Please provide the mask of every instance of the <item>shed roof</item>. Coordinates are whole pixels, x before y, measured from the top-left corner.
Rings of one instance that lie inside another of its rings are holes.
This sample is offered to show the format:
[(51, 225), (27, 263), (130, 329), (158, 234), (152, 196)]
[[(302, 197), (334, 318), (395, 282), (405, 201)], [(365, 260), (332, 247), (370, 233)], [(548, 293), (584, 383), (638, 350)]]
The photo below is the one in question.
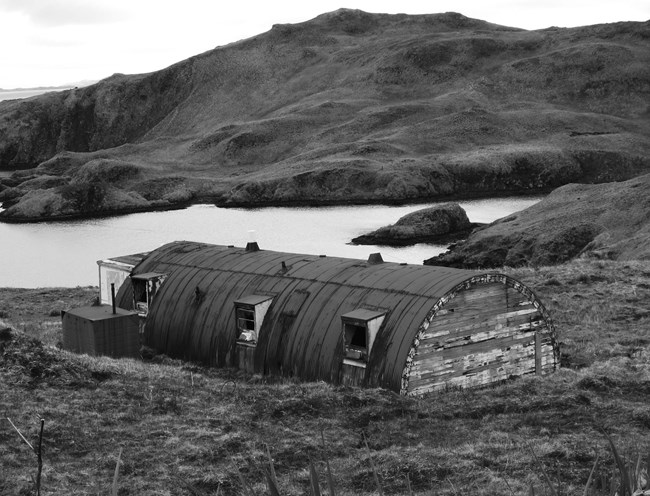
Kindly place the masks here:
[(165, 274), (160, 273), (156, 272), (148, 272), (146, 273), (138, 274), (134, 274), (130, 277), (133, 279), (142, 280), (148, 280), (158, 278), (165, 275)]
[(134, 312), (129, 311), (122, 308), (115, 308), (116, 313), (113, 313), (111, 305), (99, 305), (97, 306), (88, 306), (75, 308), (65, 312), (90, 321), (96, 321), (120, 318), (124, 317), (126, 315), (134, 315)]
[(128, 266), (133, 267), (143, 260), (147, 256), (149, 252), (144, 252), (135, 254), (118, 256), (100, 260), (96, 261), (98, 265), (107, 265)]

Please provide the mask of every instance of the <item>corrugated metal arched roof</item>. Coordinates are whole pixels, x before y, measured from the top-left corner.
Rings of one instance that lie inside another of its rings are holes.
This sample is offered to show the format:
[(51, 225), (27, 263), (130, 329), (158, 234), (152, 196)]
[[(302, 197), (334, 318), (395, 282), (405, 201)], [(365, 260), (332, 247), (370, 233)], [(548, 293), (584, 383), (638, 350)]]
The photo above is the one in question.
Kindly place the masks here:
[[(282, 373), (306, 379), (338, 382), (343, 353), (341, 316), (359, 308), (385, 311), (386, 317), (372, 349), (364, 374), (366, 384), (400, 391), (405, 363), (419, 329), (438, 300), (479, 273), (442, 267), (405, 265), (390, 263), (371, 264), (360, 260), (276, 252), (263, 250), (247, 252), (244, 248), (219, 246), (193, 242), (181, 241), (165, 245), (150, 253), (133, 271), (134, 275), (151, 272), (168, 274), (149, 308), (145, 330), (146, 344), (168, 355), (224, 367), (235, 365), (233, 355), (236, 339), (234, 301), (257, 293), (274, 297), (262, 325), (254, 355), (254, 371), (261, 373)], [(131, 309), (132, 293), (123, 287), (118, 296), (118, 305)]]

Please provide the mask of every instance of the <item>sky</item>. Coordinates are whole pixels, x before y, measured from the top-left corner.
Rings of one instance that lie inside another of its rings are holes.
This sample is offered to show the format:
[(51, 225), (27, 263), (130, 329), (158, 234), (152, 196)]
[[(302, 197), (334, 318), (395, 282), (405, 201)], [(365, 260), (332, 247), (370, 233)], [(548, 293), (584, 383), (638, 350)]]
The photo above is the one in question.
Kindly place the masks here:
[(424, 13), (457, 12), (467, 16), (499, 24), (533, 30), (553, 26), (568, 27), (622, 21), (645, 21), (650, 19), (650, 0), (382, 0), (227, 0), (0, 0), (0, 88), (5, 89), (66, 85), (102, 79), (115, 73), (136, 74), (158, 70), (202, 52), (268, 31), (275, 23), (299, 23), (342, 7), (360, 9), (367, 12), (420, 14)]

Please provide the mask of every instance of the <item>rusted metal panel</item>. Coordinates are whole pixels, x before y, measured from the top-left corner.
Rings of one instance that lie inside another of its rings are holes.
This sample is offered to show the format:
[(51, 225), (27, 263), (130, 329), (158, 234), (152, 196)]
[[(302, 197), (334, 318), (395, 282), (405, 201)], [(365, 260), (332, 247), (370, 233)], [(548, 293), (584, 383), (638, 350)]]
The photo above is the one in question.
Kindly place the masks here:
[(286, 375), (291, 375), (292, 371), (290, 366), (289, 355), (285, 353), (292, 341), (294, 333), (298, 332), (294, 326), (305, 302), (311, 294), (305, 289), (306, 285), (301, 281), (291, 281), (291, 285), (287, 287), (285, 291), (279, 292), (273, 303), (261, 328), (258, 346), (264, 355), (260, 357), (262, 367), (259, 372), (267, 374), (272, 373)]
[(311, 380), (320, 379), (331, 381), (335, 381), (338, 374), (338, 370), (343, 358), (343, 343), (341, 321), (340, 316), (353, 309), (354, 302), (359, 300), (359, 294), (361, 290), (340, 285), (332, 285), (319, 283), (317, 287), (312, 285), (310, 298), (306, 303), (299, 317), (299, 332), (295, 336), (295, 345), (287, 359), (295, 363), (297, 375)]

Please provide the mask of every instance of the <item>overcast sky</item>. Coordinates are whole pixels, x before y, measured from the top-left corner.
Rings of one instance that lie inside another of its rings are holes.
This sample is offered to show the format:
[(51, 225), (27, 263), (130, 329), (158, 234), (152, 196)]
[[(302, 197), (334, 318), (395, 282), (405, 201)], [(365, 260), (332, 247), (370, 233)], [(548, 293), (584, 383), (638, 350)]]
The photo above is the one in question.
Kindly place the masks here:
[(396, 13), (435, 13), (452, 11), (494, 23), (528, 29), (540, 29), (551, 26), (567, 27), (619, 21), (645, 21), (650, 19), (650, 0), (447, 0), (427, 1), (405, 0), (303, 0), (297, 1), (267, 0), (0, 0), (0, 89), (70, 84), (85, 80), (98, 80), (119, 72), (130, 74), (154, 71), (210, 49), (267, 31), (273, 24), (302, 22), (342, 7), (359, 9), (369, 12)]

